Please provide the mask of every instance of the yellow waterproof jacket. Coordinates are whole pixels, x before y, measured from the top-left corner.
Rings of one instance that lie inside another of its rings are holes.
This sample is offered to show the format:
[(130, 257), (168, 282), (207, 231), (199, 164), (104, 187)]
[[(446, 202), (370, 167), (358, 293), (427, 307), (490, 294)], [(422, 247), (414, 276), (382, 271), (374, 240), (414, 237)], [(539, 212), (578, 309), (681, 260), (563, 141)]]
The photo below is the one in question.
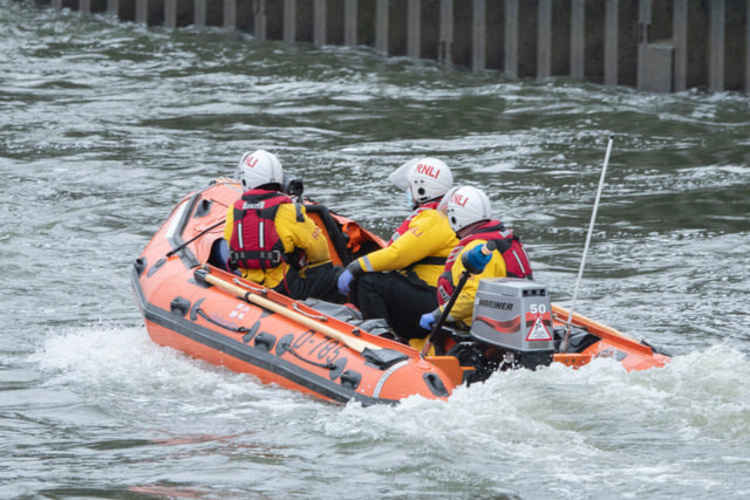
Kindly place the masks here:
[(378, 250), (356, 260), (357, 271), (367, 272), (386, 271), (400, 271), (405, 275), (410, 266), (428, 257), (438, 257), (443, 263), (423, 263), (415, 265), (411, 268), (421, 280), (433, 287), (437, 287), (437, 281), (444, 268), (444, 259), (448, 256), (452, 248), (458, 244), (458, 240), (447, 219), (443, 214), (432, 208), (422, 210), (411, 218), (407, 229), (387, 247)]
[[(478, 289), (480, 278), (507, 277), (505, 260), (501, 253), (493, 250), (491, 258), (481, 274), (470, 275), (465, 284), (449, 314), (449, 318), (456, 321), (460, 321), (470, 327), (472, 320), (473, 308), (475, 296)], [(451, 270), (452, 282), (457, 285), (465, 268), (462, 261), (462, 256), (467, 252), (479, 245), (483, 245), (488, 241), (480, 239), (477, 239), (470, 242), (464, 247), (456, 258)], [(441, 311), (445, 308), (441, 305), (440, 309)]]
[[(299, 206), (304, 220), (298, 223), (295, 205), (290, 203), (284, 203), (279, 206), (274, 219), (275, 229), (283, 245), (284, 254), (290, 253), (297, 249), (303, 249), (307, 257), (308, 267), (314, 267), (331, 261), (327, 241), (319, 227), (307, 216), (304, 206)], [(265, 270), (259, 269), (240, 269), (244, 278), (274, 289), (282, 280), (290, 267), (285, 261), (277, 267)], [(224, 236), (229, 245), (234, 229), (234, 207), (230, 206), (227, 212)], [(304, 277), (304, 268), (300, 274)]]

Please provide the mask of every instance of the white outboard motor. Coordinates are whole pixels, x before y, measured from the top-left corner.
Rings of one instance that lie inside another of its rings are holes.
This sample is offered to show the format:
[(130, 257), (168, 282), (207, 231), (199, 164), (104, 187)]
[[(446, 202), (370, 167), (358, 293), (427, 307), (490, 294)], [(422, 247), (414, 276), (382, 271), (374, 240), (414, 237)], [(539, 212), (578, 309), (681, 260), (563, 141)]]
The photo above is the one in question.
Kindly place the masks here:
[(481, 280), (476, 294), (470, 334), (474, 339), (493, 346), (500, 347), (504, 351), (502, 365), (515, 367), (520, 366), (533, 369), (540, 365), (550, 365), (554, 351), (554, 337), (551, 313), (551, 304), (549, 295), (545, 286), (531, 280), (511, 278), (491, 278)]

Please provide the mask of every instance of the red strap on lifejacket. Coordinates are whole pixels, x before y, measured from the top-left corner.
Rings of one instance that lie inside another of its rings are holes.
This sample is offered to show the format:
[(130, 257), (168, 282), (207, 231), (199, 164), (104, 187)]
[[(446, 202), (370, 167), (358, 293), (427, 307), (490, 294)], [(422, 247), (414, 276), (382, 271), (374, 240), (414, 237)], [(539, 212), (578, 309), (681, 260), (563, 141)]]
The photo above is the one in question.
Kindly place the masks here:
[(389, 246), (409, 229), (409, 225), (414, 218), (419, 214), (424, 211), (430, 209), (437, 209), (439, 204), (439, 200), (435, 201), (429, 202), (421, 205), (410, 214), (401, 224), (395, 231), (388, 242), (386, 246)]
[(292, 203), (292, 199), (281, 193), (258, 189), (254, 189), (244, 193), (240, 199), (236, 201), (233, 207), (234, 213), (233, 230), (230, 245), (230, 266), (248, 269), (265, 269), (277, 267), (284, 261), (283, 243), (279, 237), (275, 227), (275, 217), (279, 207), (285, 203)]
[(489, 221), (476, 228), (475, 232), (463, 238), (448, 256), (444, 270), (438, 279), (437, 292), (437, 300), (441, 306), (448, 302), (455, 288), (452, 277), (452, 268), (459, 254), (470, 242), (478, 239), (496, 242), (496, 250), (501, 254), (505, 261), (506, 275), (510, 277), (534, 279), (528, 257), (519, 239), (514, 235), (512, 230), (506, 229), (501, 221)]

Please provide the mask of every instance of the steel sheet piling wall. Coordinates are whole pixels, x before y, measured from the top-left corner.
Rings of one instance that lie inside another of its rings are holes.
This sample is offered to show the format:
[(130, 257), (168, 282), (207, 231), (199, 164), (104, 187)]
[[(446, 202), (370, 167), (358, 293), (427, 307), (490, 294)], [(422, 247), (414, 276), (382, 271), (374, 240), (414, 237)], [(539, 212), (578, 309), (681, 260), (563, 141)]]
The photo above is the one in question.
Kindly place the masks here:
[(223, 5), (223, 27), (232, 30), (236, 28), (237, 24), (237, 0), (224, 0)]
[(376, 0), (375, 27), (375, 50), (383, 55), (388, 55), (388, 47), (389, 31), (388, 27), (389, 7), (389, 0)]
[(313, 44), (318, 47), (322, 46), (326, 44), (326, 23), (327, 19), (326, 0), (314, 0), (313, 15)]
[(709, 52), (708, 58), (709, 62), (709, 89), (713, 91), (719, 91), (724, 90), (724, 48), (725, 26), (726, 22), (725, 15), (725, 0), (712, 0), (710, 6), (710, 17)]
[(265, 41), (266, 39), (267, 28), (266, 15), (266, 0), (253, 0), (254, 28), (254, 34), (257, 41)]
[(449, 65), (453, 64), (453, 41), (454, 37), (453, 12), (453, 0), (440, 0), (440, 26), (438, 52), (438, 60), (444, 64)]
[(537, 35), (538, 39), (537, 46), (537, 79), (542, 80), (549, 78), (551, 76), (552, 40), (551, 36), (552, 30), (552, 0), (539, 0), (538, 7), (538, 12)]
[(486, 67), (486, 39), (486, 0), (474, 0), (473, 5), (472, 29), (473, 33), (472, 48), (472, 67), (473, 71), (483, 71)]
[(505, 30), (504, 73), (506, 77), (513, 78), (518, 78), (519, 56), (519, 46), (518, 42), (519, 32), (519, 0), (505, 0), (504, 6), (505, 18)]
[(148, 0), (135, 0), (135, 22), (141, 24), (147, 24), (148, 4)]
[(571, 77), (577, 80), (583, 80), (585, 71), (585, 0), (571, 0), (571, 61)]
[(673, 38), (675, 50), (674, 71), (673, 90), (678, 92), (687, 89), (687, 60), (688, 38), (688, 0), (674, 0), (673, 11)]
[(175, 28), (177, 25), (177, 4), (178, 0), (164, 0), (164, 19), (165, 26), (171, 28)]
[(296, 0), (284, 0), (283, 13), (284, 18), (283, 25), (283, 38), (285, 42), (292, 43), (296, 41)]
[(407, 56), (415, 58), (421, 58), (421, 0), (408, 0), (407, 25), (408, 25), (407, 34)]
[(345, 0), (344, 9), (344, 44), (350, 46), (356, 45), (358, 42), (358, 32), (357, 34), (359, 12), (358, 11), (358, 0)]
[(197, 27), (203, 27), (206, 25), (207, 13), (207, 7), (206, 0), (194, 0), (194, 25)]
[(191, 24), (200, 27), (208, 25), (250, 31), (256, 40), (283, 40), (288, 43), (305, 42), (320, 46), (327, 44), (368, 44), (381, 54), (435, 59), (447, 65), (456, 64), (480, 71), (487, 69), (498, 70), (510, 78), (533, 76), (541, 81), (556, 76), (568, 76), (578, 80), (586, 79), (611, 85), (624, 84), (657, 91), (682, 91), (691, 86), (704, 87), (712, 91), (741, 90), (750, 93), (750, 0), (636, 0), (186, 0), (47, 0), (54, 9), (73, 8), (85, 13), (107, 11), (125, 20), (147, 25), (161, 23), (170, 28)]
[(605, 13), (605, 22), (604, 75), (604, 83), (607, 85), (618, 85), (618, 57), (619, 53), (618, 49), (619, 45), (618, 27), (619, 21), (619, 0), (606, 0)]

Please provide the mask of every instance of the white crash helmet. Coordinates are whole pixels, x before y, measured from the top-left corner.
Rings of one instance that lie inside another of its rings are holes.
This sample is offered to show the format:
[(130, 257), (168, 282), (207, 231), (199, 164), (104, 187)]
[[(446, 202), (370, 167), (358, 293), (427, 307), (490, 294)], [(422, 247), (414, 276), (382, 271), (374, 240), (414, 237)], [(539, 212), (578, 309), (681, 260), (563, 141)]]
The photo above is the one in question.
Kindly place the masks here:
[(283, 181), (283, 172), (281, 164), (277, 157), (273, 154), (261, 149), (251, 152), (246, 152), (242, 157), (238, 165), (239, 171), (239, 177), (244, 190), (250, 190), (266, 184), (273, 183), (281, 184)]
[(481, 190), (471, 186), (459, 186), (453, 188), (446, 193), (438, 206), (438, 210), (446, 215), (453, 230), (458, 231), (468, 226), (484, 220), (489, 220), (491, 217), (491, 204), (487, 195)]
[(451, 187), (453, 183), (452, 172), (444, 162), (435, 158), (428, 157), (411, 160), (405, 163), (389, 176), (389, 180), (398, 187), (408, 191), (415, 204), (421, 204), (444, 195)]

